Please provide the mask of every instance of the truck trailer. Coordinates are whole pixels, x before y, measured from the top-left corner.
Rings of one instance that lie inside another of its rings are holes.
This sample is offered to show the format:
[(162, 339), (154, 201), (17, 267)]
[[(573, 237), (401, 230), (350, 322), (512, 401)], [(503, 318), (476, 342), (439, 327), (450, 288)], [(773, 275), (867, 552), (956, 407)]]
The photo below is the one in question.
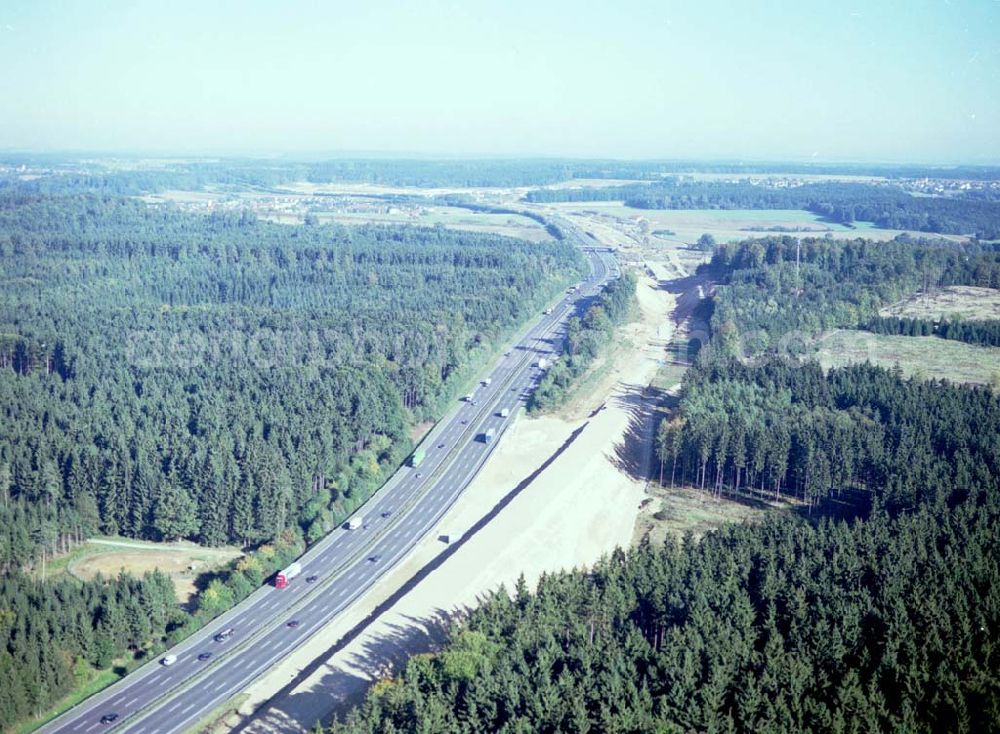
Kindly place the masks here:
[(496, 434), (495, 429), (491, 428), (481, 434), (481, 439), (484, 443), (488, 444), (492, 442)]
[(411, 454), (410, 461), (410, 466), (415, 467), (419, 466), (424, 459), (427, 452), (422, 448), (418, 448)]
[(346, 526), (347, 530), (356, 530), (362, 527), (363, 521), (360, 516), (354, 516), (347, 521)]
[(275, 588), (281, 589), (287, 587), (290, 581), (301, 573), (302, 568), (300, 562), (295, 562), (277, 574), (275, 578)]

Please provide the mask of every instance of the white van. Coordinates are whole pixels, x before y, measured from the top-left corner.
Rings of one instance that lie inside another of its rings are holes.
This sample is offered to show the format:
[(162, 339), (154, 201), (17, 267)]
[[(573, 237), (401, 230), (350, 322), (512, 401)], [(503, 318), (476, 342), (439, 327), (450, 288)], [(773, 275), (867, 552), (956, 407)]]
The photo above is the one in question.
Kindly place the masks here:
[(160, 660), (161, 664), (165, 666), (169, 666), (175, 663), (177, 659), (177, 656), (173, 654), (168, 654)]

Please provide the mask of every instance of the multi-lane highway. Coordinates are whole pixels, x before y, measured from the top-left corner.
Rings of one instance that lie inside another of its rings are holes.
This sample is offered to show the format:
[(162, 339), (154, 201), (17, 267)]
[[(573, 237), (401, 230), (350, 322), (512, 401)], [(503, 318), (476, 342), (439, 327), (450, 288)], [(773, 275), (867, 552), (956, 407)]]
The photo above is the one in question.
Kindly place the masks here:
[[(353, 602), (408, 553), (435, 526), (480, 469), (518, 408), (522, 407), (544, 372), (538, 365), (539, 358), (551, 360), (565, 330), (567, 318), (587, 303), (612, 276), (608, 255), (588, 251), (592, 274), (577, 290), (561, 299), (484, 377), (472, 401), (462, 402), (421, 442), (427, 455), (417, 467), (404, 466), (357, 512), (364, 524), (356, 530), (339, 529), (318, 543), (300, 559), (302, 571), (284, 590), (267, 586), (168, 652), (177, 659), (169, 666), (155, 660), (46, 725), (41, 731), (80, 734), (112, 730), (116, 732), (184, 732), (240, 691), (298, 647)], [(575, 229), (566, 233), (584, 245)], [(483, 440), (491, 429), (497, 438), (490, 441)], [(510, 411), (510, 417), (500, 417), (504, 407)], [(220, 641), (220, 633), (230, 630), (230, 634)]]

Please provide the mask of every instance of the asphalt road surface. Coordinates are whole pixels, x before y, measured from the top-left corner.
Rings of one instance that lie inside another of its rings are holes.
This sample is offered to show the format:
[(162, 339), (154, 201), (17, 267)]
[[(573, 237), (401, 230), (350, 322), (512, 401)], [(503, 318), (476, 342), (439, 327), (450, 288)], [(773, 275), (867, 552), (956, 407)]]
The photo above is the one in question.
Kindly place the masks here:
[[(592, 275), (551, 309), (483, 378), (471, 402), (464, 401), (421, 442), (427, 454), (418, 467), (402, 466), (354, 516), (362, 518), (363, 526), (351, 531), (345, 526), (322, 539), (301, 558), (302, 571), (282, 590), (267, 584), (224, 615), (166, 653), (42, 727), (39, 731), (81, 734), (104, 731), (127, 732), (183, 732), (238, 693), (302, 644), (354, 601), (403, 558), (436, 524), (474, 477), (518, 409), (524, 405), (544, 371), (537, 366), (539, 358), (551, 360), (564, 335), (568, 317), (581, 310), (619, 270), (608, 253), (587, 252)], [(558, 224), (578, 244), (587, 245), (582, 236), (566, 222)], [(167, 653), (177, 658), (169, 667), (160, 662)], [(222, 642), (215, 637), (225, 629), (233, 632)], [(511, 412), (508, 418), (499, 417), (505, 407)], [(487, 442), (486, 432), (493, 430), (495, 437)], [(101, 720), (115, 714), (114, 722)]]

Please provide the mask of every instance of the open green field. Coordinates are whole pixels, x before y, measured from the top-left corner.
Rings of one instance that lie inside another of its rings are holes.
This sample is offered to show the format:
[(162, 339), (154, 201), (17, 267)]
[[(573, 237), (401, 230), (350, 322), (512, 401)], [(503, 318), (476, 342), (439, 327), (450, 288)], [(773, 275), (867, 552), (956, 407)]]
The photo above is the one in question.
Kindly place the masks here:
[[(651, 231), (670, 230), (674, 235), (656, 235), (663, 240), (692, 244), (704, 233), (712, 234), (719, 242), (736, 241), (773, 234), (790, 234), (796, 236), (830, 236), (840, 239), (863, 237), (876, 240), (891, 240), (903, 231), (876, 228), (869, 223), (858, 222), (854, 228), (826, 221), (813, 213), (803, 210), (649, 210), (626, 207), (620, 202), (573, 202), (549, 205), (566, 212), (576, 212), (636, 221), (643, 219), (648, 221)], [(916, 236), (927, 236), (926, 233), (910, 233)]]
[(956, 383), (993, 384), (1000, 382), (1000, 348), (982, 347), (936, 337), (916, 337), (875, 334), (871, 332), (839, 329), (824, 333), (816, 343), (816, 357), (825, 368), (837, 367), (852, 363), (867, 361), (885, 367), (899, 365), (905, 375), (929, 379), (947, 379)]
[(940, 317), (987, 320), (1000, 318), (1000, 290), (967, 286), (948, 286), (927, 294), (915, 294), (880, 311), (881, 315), (933, 319)]

